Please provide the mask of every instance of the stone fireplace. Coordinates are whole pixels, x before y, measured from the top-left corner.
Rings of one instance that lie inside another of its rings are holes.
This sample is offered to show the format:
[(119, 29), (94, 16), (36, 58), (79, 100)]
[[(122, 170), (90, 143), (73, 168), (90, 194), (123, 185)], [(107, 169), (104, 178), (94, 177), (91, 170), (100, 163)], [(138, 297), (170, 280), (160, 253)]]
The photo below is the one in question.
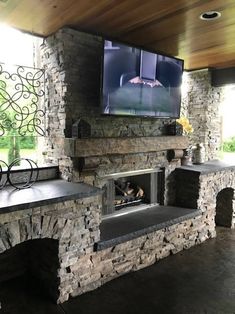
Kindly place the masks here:
[[(102, 42), (100, 37), (83, 33), (68, 29), (63, 29), (46, 39), (42, 48), (42, 61), (46, 71), (46, 99), (48, 131), (44, 153), (46, 161), (58, 164), (60, 176), (64, 180), (40, 182), (27, 191), (5, 192), (1, 194), (5, 201), (0, 210), (1, 221), (0, 228), (0, 254), (6, 252), (23, 243), (29, 243), (34, 246), (35, 241), (51, 240), (57, 246), (54, 250), (56, 267), (57, 285), (51, 293), (57, 302), (64, 302), (71, 296), (75, 296), (94, 289), (119, 276), (148, 266), (169, 255), (191, 247), (215, 236), (216, 196), (222, 188), (234, 188), (234, 168), (223, 166), (204, 168), (200, 166), (181, 167), (180, 158), (168, 159), (169, 150), (182, 151), (188, 147), (188, 140), (186, 136), (170, 136), (164, 134), (165, 126), (174, 121), (163, 119), (152, 119), (121, 117), (100, 117), (99, 104), (99, 97)], [(72, 138), (72, 127), (81, 117), (90, 127), (89, 137)], [(9, 195), (17, 195), (22, 203), (5, 205), (9, 200)], [(138, 202), (125, 207), (132, 197), (132, 189)], [(32, 198), (39, 195), (46, 197), (40, 200)], [(37, 242), (41, 249), (45, 242)], [(22, 265), (22, 270), (28, 267), (27, 263)], [(115, 188), (123, 191), (115, 194)], [(53, 197), (47, 197), (51, 189)], [(117, 217), (116, 213), (126, 213)], [(52, 278), (46, 274), (43, 278)], [(114, 208), (118, 204), (122, 208)], [(26, 198), (31, 201), (23, 202)]]

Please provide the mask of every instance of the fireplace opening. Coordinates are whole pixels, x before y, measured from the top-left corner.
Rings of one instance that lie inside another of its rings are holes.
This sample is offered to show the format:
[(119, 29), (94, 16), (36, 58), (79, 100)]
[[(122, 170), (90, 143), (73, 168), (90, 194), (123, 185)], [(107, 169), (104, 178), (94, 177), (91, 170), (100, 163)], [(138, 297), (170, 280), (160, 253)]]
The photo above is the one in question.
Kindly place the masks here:
[(146, 169), (144, 170), (134, 171), (111, 174), (104, 178), (107, 179), (106, 183), (103, 188), (104, 192), (103, 197), (103, 215), (114, 215), (121, 212), (127, 212), (135, 210), (147, 208), (161, 204), (162, 206), (164, 202), (164, 173), (163, 169)]

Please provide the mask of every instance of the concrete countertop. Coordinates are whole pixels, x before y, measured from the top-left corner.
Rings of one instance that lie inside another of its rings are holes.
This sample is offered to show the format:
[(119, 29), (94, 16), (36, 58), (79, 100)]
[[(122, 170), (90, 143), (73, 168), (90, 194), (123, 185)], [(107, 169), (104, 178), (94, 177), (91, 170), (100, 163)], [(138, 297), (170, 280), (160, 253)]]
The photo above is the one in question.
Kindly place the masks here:
[(32, 187), (25, 189), (21, 190), (17, 190), (11, 187), (7, 187), (0, 191), (0, 214), (3, 213), (16, 211), (20, 210), (27, 209), (39, 206), (56, 203), (68, 200), (85, 198), (103, 193), (101, 189), (82, 183), (73, 183), (65, 181), (60, 179), (51, 180), (36, 182)]
[(225, 162), (218, 160), (212, 160), (214, 161), (209, 161), (202, 164), (195, 164), (184, 166), (182, 166), (176, 169), (177, 171), (179, 170), (183, 170), (201, 173), (201, 174), (205, 174), (219, 171), (228, 170), (235, 170), (235, 164), (233, 164)]

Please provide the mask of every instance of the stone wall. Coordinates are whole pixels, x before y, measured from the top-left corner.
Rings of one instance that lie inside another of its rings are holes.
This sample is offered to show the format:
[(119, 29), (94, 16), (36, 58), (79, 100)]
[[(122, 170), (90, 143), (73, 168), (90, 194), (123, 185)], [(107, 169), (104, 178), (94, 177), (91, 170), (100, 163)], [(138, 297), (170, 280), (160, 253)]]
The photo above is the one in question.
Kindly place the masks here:
[[(66, 301), (71, 296), (75, 296), (94, 289), (108, 281), (128, 272), (137, 270), (150, 265), (167, 256), (189, 248), (194, 245), (198, 244), (215, 235), (213, 213), (209, 211), (196, 217), (117, 245), (98, 252), (94, 251), (94, 245), (99, 239), (99, 230), (101, 211), (101, 196), (77, 200), (73, 200), (6, 214), (0, 214), (1, 223), (0, 230), (0, 252), (2, 253), (22, 243), (32, 242), (30, 255), (34, 261), (30, 263), (33, 274), (39, 277), (45, 289), (58, 303)], [(49, 243), (45, 245), (44, 239), (56, 240), (57, 245), (53, 246)], [(47, 262), (50, 255), (50, 264)]]
[[(234, 168), (218, 169), (208, 172), (200, 172), (190, 167), (176, 169), (175, 171), (178, 182), (176, 189), (178, 205), (184, 207), (196, 207), (202, 212), (197, 216), (128, 241), (100, 251), (95, 251), (96, 245), (100, 238), (101, 207), (102, 195), (78, 200), (71, 200), (15, 212), (0, 214), (0, 253), (6, 254), (9, 249), (16, 247), (19, 243), (31, 242), (33, 251), (32, 256), (38, 263), (31, 263), (34, 275), (38, 275), (49, 292), (57, 302), (64, 302), (71, 296), (75, 296), (94, 289), (112, 279), (131, 271), (135, 271), (148, 266), (169, 255), (191, 247), (215, 236), (216, 197), (221, 190), (229, 188), (234, 189), (235, 183)], [(54, 258), (50, 258), (56, 266), (57, 270), (53, 266), (48, 268), (47, 259), (38, 257), (38, 250), (42, 255), (54, 254)], [(57, 241), (57, 246), (44, 245), (40, 239), (51, 239)], [(39, 241), (35, 247), (33, 241)], [(25, 269), (25, 263), (22, 263), (22, 269)], [(0, 255), (1, 260), (6, 255)]]
[(87, 254), (79, 258), (70, 268), (71, 272), (67, 277), (74, 283), (73, 287), (76, 289), (67, 292), (72, 296), (75, 296), (94, 289), (111, 280), (128, 272), (138, 270), (153, 264), (159, 260), (184, 249), (187, 249), (208, 239), (215, 236), (214, 227), (214, 220), (209, 214), (203, 214), (202, 215), (149, 234), (98, 252)]
[(147, 154), (126, 154), (122, 156), (115, 155), (99, 157), (91, 157), (87, 162), (87, 167), (88, 171), (82, 173), (82, 177), (77, 168), (78, 159), (71, 158), (66, 155), (63, 148), (63, 141), (64, 137), (71, 137), (72, 124), (81, 117), (91, 125), (91, 137), (95, 138), (124, 137), (157, 136), (162, 135), (166, 124), (173, 121), (169, 119), (156, 119), (146, 118), (101, 116), (100, 104), (101, 68), (103, 49), (102, 37), (100, 37), (66, 28), (60, 30), (55, 34), (45, 39), (41, 49), (41, 66), (45, 68), (46, 72), (46, 97), (45, 102), (47, 109), (47, 119), (48, 137), (45, 149), (46, 161), (51, 161), (59, 164), (62, 177), (69, 180), (76, 181), (82, 180), (88, 183), (97, 184), (97, 180), (100, 172), (108, 171), (112, 167), (111, 173), (126, 170), (129, 166), (129, 170), (142, 169), (150, 167), (156, 167), (163, 161), (163, 166), (167, 165), (166, 151)]
[(210, 71), (206, 69), (203, 70), (184, 73), (181, 115), (188, 117), (194, 128), (194, 132), (190, 136), (190, 140), (192, 145), (199, 143), (203, 143), (206, 150), (206, 160), (212, 160), (218, 158), (218, 154), (221, 143), (222, 126), (219, 108), (224, 98), (224, 92), (222, 87), (212, 87), (211, 82)]
[[(93, 185), (103, 187), (102, 175), (117, 172), (163, 167), (165, 171), (165, 204), (175, 204), (175, 198), (173, 186), (176, 187), (173, 173), (176, 167), (180, 165), (179, 159), (168, 162), (166, 150), (146, 152), (90, 156), (86, 157), (85, 166), (81, 172), (81, 159), (77, 156), (68, 156), (64, 149), (64, 139), (71, 136), (72, 123), (81, 117), (91, 125), (91, 137), (95, 138), (124, 137), (140, 137), (159, 136), (163, 134), (164, 125), (173, 121), (164, 119), (157, 119), (117, 117), (104, 117), (100, 115), (100, 90), (102, 47), (102, 41), (100, 37), (83, 33), (66, 28), (45, 39), (41, 49), (42, 65), (46, 71), (46, 102), (48, 136), (45, 151), (47, 161), (58, 163), (62, 177), (69, 180), (76, 181), (82, 180)], [(202, 242), (211, 237), (215, 236), (215, 202), (211, 200), (210, 195), (203, 192), (196, 193), (200, 200), (195, 203), (203, 213), (199, 216), (152, 233), (98, 252), (94, 252), (94, 243), (99, 240), (99, 227), (101, 219), (101, 199), (87, 199), (81, 202), (73, 201), (38, 209), (33, 209), (30, 214), (19, 218), (14, 217), (10, 223), (7, 219), (1, 227), (4, 237), (12, 238), (13, 243), (8, 247), (0, 241), (0, 250), (4, 251), (23, 240), (47, 237), (59, 240), (59, 258), (60, 268), (58, 273), (60, 280), (59, 287), (58, 302), (64, 302), (71, 296), (77, 295), (93, 289), (112, 279), (125, 273), (145, 267), (168, 255)], [(193, 141), (205, 143), (208, 159), (212, 158), (218, 150), (219, 122), (217, 111), (221, 95), (210, 87), (208, 72), (195, 72), (188, 75), (188, 82), (189, 90), (183, 101), (182, 112), (188, 115), (194, 126)], [(29, 230), (29, 235), (25, 234), (25, 230)], [(176, 185), (184, 185), (185, 181)], [(31, 214), (33, 219), (28, 220)]]
[(67, 28), (63, 28), (53, 35), (45, 39), (41, 49), (41, 55), (42, 65), (46, 70), (46, 104), (49, 110), (49, 134), (52, 136), (62, 136), (71, 137), (72, 123), (79, 118), (83, 118), (92, 125), (91, 136), (97, 137), (156, 136), (162, 134), (162, 130), (164, 125), (168, 119), (160, 119), (128, 117), (105, 117), (101, 115), (100, 101), (101, 95), (100, 93), (101, 83), (103, 47), (102, 37), (96, 36)]
[[(122, 156), (117, 155), (98, 157), (93, 156), (86, 160), (87, 170), (81, 174), (79, 170), (78, 159), (67, 156), (64, 150), (64, 137), (71, 137), (72, 124), (81, 117), (91, 125), (91, 138), (158, 136), (163, 134), (165, 125), (173, 121), (166, 119), (157, 119), (102, 116), (100, 112), (100, 95), (102, 59), (102, 38), (97, 36), (73, 30), (68, 28), (64, 28), (45, 39), (41, 49), (41, 65), (46, 71), (46, 97), (45, 102), (47, 110), (47, 123), (48, 135), (44, 151), (47, 161), (59, 164), (62, 177), (71, 181), (82, 181), (99, 186), (99, 179), (100, 173), (108, 172), (111, 167), (111, 172), (131, 170), (141, 169), (151, 167), (157, 167), (162, 161), (162, 166), (168, 170), (174, 168), (168, 163), (165, 151), (147, 154), (126, 154)], [(219, 107), (224, 98), (223, 88), (211, 87), (209, 70), (186, 72), (183, 79), (183, 89), (181, 115), (189, 117), (195, 131), (189, 136), (191, 144), (203, 143), (206, 150), (206, 161), (217, 158), (221, 142), (221, 120), (219, 114)]]
[[(180, 168), (176, 169), (176, 182), (177, 180), (176, 192), (175, 205), (178, 206), (193, 208), (197, 208), (206, 213), (212, 209), (215, 217), (217, 210), (223, 210), (222, 218), (223, 222), (228, 222), (223, 226), (228, 226), (233, 227), (234, 223), (234, 194), (235, 180), (234, 169), (229, 167), (226, 169), (220, 169), (204, 172)], [(224, 193), (224, 197), (218, 199), (219, 193)], [(227, 205), (221, 208), (221, 202)], [(221, 218), (221, 214), (219, 211), (219, 215)]]
[[(26, 247), (34, 261), (36, 256), (37, 263), (26, 261), (19, 268), (19, 274), (25, 271), (29, 264), (34, 276), (39, 277), (48, 293), (58, 302), (62, 302), (68, 299), (68, 291), (72, 291), (71, 284), (71, 280), (68, 281), (68, 275), (71, 271), (67, 268), (80, 258), (79, 257), (93, 252), (94, 243), (99, 242), (100, 235), (99, 226), (101, 219), (101, 196), (96, 196), (78, 200), (66, 201), (54, 204), (4, 214), (0, 214), (0, 253), (4, 253), (0, 258), (1, 261), (7, 260), (6, 255), (6, 251), (26, 241), (32, 242), (32, 248)], [(38, 242), (33, 242), (40, 239), (50, 239), (58, 241), (58, 245), (53, 249), (51, 245)], [(50, 256), (51, 265), (48, 265), (47, 260), (48, 252), (54, 252), (54, 258)], [(6, 275), (5, 279), (10, 278), (11, 277)], [(4, 270), (0, 266), (0, 271)], [(37, 255), (40, 251), (40, 256)]]

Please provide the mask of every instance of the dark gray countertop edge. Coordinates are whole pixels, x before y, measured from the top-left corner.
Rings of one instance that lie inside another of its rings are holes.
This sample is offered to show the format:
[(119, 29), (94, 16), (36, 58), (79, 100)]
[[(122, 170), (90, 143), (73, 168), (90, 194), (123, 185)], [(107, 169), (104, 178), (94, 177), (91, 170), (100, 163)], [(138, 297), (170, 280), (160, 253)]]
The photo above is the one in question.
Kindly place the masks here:
[[(65, 201), (72, 200), (81, 199), (90, 197), (102, 194), (103, 193), (101, 189), (94, 187), (92, 187), (92, 191), (90, 188), (88, 192), (78, 192), (65, 195), (52, 197), (47, 199), (43, 199), (30, 202), (22, 203), (6, 206), (0, 207), (0, 214), (1, 214), (18, 211), (23, 210), (31, 209), (37, 207), (54, 204)], [(54, 181), (53, 179), (51, 182), (52, 186)], [(78, 183), (83, 185), (87, 185), (83, 183)], [(46, 182), (50, 182), (50, 180), (46, 180)], [(36, 182), (35, 187), (37, 184)], [(61, 180), (56, 180), (59, 181)]]
[(185, 215), (157, 224), (129, 233), (118, 237), (107, 240), (100, 241), (96, 243), (95, 242), (94, 250), (96, 251), (100, 251), (110, 247), (116, 246), (117, 245), (128, 241), (139, 237), (150, 233), (173, 225), (184, 221), (190, 219), (194, 218), (202, 214), (201, 210), (193, 210), (193, 212), (189, 214)]
[[(189, 171), (201, 174), (201, 175), (211, 173), (223, 171), (227, 170), (225, 171), (235, 170), (235, 166), (231, 165), (228, 165), (214, 166), (210, 169), (200, 169), (200, 166), (207, 166), (204, 164), (199, 165), (201, 164), (195, 165), (197, 164), (190, 166), (182, 166), (178, 168), (175, 169), (178, 171)], [(197, 170), (197, 166), (199, 167)]]
[(51, 199), (43, 200), (27, 203), (25, 203), (17, 205), (5, 207), (1, 207), (0, 210), (0, 214), (12, 212), (29, 209), (42, 206), (47, 205), (53, 204), (69, 200), (72, 200), (86, 198), (94, 196), (101, 194), (101, 192), (97, 191), (98, 192), (87, 193), (83, 193), (66, 196), (58, 197)]
[[(57, 165), (46, 165), (42, 166), (38, 166), (38, 170), (40, 171), (42, 170), (46, 170), (55, 169), (59, 171), (59, 166)], [(32, 170), (29, 168), (24, 168), (14, 169), (15, 168), (11, 169), (11, 173), (15, 173), (28, 171)], [(2, 172), (2, 174), (7, 174), (8, 170), (5, 170), (3, 167)], [(35, 171), (36, 169), (35, 167), (33, 170)]]

